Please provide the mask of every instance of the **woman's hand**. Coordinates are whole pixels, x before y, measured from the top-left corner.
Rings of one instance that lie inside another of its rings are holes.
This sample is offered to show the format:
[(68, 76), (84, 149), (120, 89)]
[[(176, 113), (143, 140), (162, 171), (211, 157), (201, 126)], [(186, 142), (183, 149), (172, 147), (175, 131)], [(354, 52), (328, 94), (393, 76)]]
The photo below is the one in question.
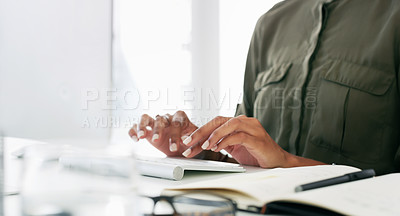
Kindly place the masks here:
[[(235, 118), (225, 117), (218, 117), (199, 128), (189, 137), (182, 142), (192, 148), (198, 148), (199, 145), (204, 150), (209, 150), (217, 152), (223, 149), (230, 153), (237, 162), (247, 165), (259, 166), (264, 168), (285, 167), (290, 167), (288, 158), (293, 156), (281, 148), (268, 134), (257, 119), (244, 116), (233, 117)], [(192, 157), (192, 149), (190, 154), (186, 156)]]
[(188, 118), (185, 112), (181, 111), (177, 111), (174, 115), (167, 114), (162, 116), (157, 115), (155, 119), (146, 114), (142, 115), (139, 124), (134, 124), (132, 128), (130, 129), (129, 134), (132, 139), (136, 141), (140, 139), (147, 139), (151, 144), (164, 153), (168, 156), (182, 156), (182, 154), (188, 147), (182, 144), (182, 139), (185, 139), (189, 135), (193, 133), (197, 128)]

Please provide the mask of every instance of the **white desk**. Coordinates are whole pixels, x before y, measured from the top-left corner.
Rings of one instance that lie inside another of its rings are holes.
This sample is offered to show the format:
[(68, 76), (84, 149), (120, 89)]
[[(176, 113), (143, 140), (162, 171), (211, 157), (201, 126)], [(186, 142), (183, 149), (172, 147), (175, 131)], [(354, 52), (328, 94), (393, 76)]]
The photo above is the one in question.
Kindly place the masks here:
[[(115, 190), (117, 195), (123, 191), (127, 192), (136, 190), (141, 194), (153, 196), (159, 195), (164, 188), (196, 181), (200, 181), (222, 177), (229, 175), (235, 175), (237, 174), (217, 173), (188, 172), (181, 181), (174, 181), (149, 177), (140, 176), (135, 180), (131, 180), (131, 182), (115, 180), (109, 182), (105, 181), (98, 176), (95, 178), (86, 174), (82, 173), (82, 177), (71, 176), (67, 174), (63, 177), (64, 173), (59, 171), (55, 166), (52, 171), (48, 172), (50, 180), (46, 179), (41, 181), (37, 189), (43, 189), (46, 191), (47, 187), (54, 187), (54, 190), (60, 190), (59, 195), (54, 199), (59, 199), (64, 202), (69, 202), (74, 198), (74, 194), (70, 194), (65, 188), (70, 187), (72, 192), (75, 188), (70, 185), (73, 180), (82, 190), (82, 187), (88, 187), (97, 189), (104, 186), (104, 190), (110, 191)], [(5, 143), (5, 184), (9, 186), (20, 188), (22, 183), (22, 178), (23, 160), (12, 156), (10, 153), (23, 146), (37, 143), (34, 141), (20, 139), (6, 138)], [(81, 211), (79, 215), (111, 215), (115, 216), (124, 215), (124, 210), (129, 216), (132, 209), (124, 209), (122, 205), (118, 202), (118, 197), (116, 195), (113, 203), (112, 198), (104, 205), (97, 206), (94, 204)], [(20, 216), (22, 207), (20, 194), (5, 197), (5, 216)], [(248, 173), (257, 172), (261, 168), (247, 167)], [(81, 204), (79, 200), (72, 200), (71, 204)], [(239, 213), (237, 215), (251, 215), (253, 214)], [(57, 180), (57, 186), (52, 185)], [(96, 196), (87, 196), (91, 199)], [(51, 172), (57, 172), (55, 176)], [(137, 186), (137, 189), (131, 186)], [(84, 199), (83, 201), (88, 201)]]

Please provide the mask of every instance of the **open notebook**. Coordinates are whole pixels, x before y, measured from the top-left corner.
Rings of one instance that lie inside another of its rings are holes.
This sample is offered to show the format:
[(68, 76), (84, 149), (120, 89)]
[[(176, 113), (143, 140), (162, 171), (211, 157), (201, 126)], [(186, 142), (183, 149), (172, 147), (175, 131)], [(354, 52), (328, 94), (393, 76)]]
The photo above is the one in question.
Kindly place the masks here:
[(179, 181), (183, 178), (185, 171), (204, 171), (227, 172), (244, 172), (246, 171), (243, 167), (238, 164), (224, 162), (204, 160), (195, 159), (179, 158), (158, 158), (138, 156), (137, 155), (136, 160), (137, 166), (139, 173), (143, 175), (175, 180)]
[(393, 174), (366, 179), (312, 190), (295, 193), (295, 187), (302, 184), (338, 176), (352, 172), (359, 171), (359, 169), (353, 167), (336, 165), (324, 165), (317, 166), (290, 168), (278, 168), (244, 175), (240, 174), (211, 180), (192, 183), (169, 188), (162, 193), (166, 195), (171, 195), (188, 191), (196, 190), (215, 193), (228, 197), (234, 200), (238, 203), (239, 208), (246, 209), (252, 206), (261, 207), (268, 203), (267, 208), (273, 204), (278, 204), (285, 209), (287, 204), (298, 204), (302, 207), (313, 207), (313, 209), (322, 209), (334, 213), (338, 213), (348, 215), (400, 215), (400, 188), (397, 183), (400, 182), (400, 173)]

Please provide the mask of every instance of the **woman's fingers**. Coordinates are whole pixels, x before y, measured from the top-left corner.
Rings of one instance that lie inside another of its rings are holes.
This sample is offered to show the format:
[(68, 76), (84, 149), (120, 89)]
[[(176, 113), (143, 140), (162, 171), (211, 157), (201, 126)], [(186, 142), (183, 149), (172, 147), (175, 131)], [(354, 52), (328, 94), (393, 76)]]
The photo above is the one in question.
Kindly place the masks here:
[(217, 152), (221, 151), (223, 149), (228, 150), (238, 162), (250, 165), (257, 165), (265, 168), (269, 168), (281, 166), (285, 165), (285, 152), (268, 134), (257, 119), (244, 116), (240, 116), (231, 119), (222, 125), (213, 132), (205, 143), (208, 145), (206, 149)]
[(193, 123), (191, 123), (185, 112), (181, 111), (177, 111), (174, 115), (166, 114), (161, 116), (157, 115), (154, 119), (146, 114), (142, 115), (139, 122), (130, 129), (129, 134), (135, 142), (140, 139), (146, 139), (155, 147), (164, 153), (168, 156), (180, 156), (187, 147), (182, 144), (182, 137), (192, 134), (197, 128)]
[(139, 124), (137, 127), (137, 137), (140, 139), (148, 138), (150, 134), (147, 128), (148, 127), (153, 128), (154, 123), (154, 119), (148, 115), (147, 114), (143, 114), (141, 117)]
[(138, 141), (137, 132), (137, 124), (135, 123), (129, 131), (129, 135), (132, 139), (133, 140), (136, 142)]
[(237, 145), (242, 145), (247, 148), (248, 148), (250, 143), (256, 143), (256, 139), (252, 136), (244, 132), (237, 132), (239, 133), (232, 134), (228, 136), (227, 136), (220, 140), (213, 150), (213, 151), (218, 152), (225, 148)]
[(182, 143), (190, 147), (198, 144), (199, 142), (204, 140), (207, 139), (214, 130), (219, 127), (230, 119), (229, 117), (224, 117), (218, 116), (195, 131), (188, 137)]
[(212, 132), (207, 140), (202, 144), (202, 148), (205, 150), (209, 150), (216, 151), (218, 142), (228, 136), (235, 134), (235, 133), (244, 132), (250, 135), (255, 136), (256, 136), (256, 130), (257, 125), (253, 118), (249, 118), (245, 116), (237, 116), (239, 117), (232, 118), (224, 124), (219, 127)]
[(197, 128), (193, 123), (192, 124), (184, 111), (177, 111), (173, 117), (173, 119), (174, 125), (178, 125), (182, 126), (180, 128), (181, 130), (179, 135), (180, 143), (193, 133)]
[(173, 115), (172, 119), (169, 134), (170, 137), (169, 142), (169, 148), (171, 152), (175, 152), (179, 150), (179, 147), (182, 141), (181, 140), (181, 133), (183, 128), (187, 126), (189, 121), (186, 115), (183, 111), (178, 111)]
[(164, 129), (170, 125), (170, 122), (168, 117), (164, 115), (164, 116), (157, 115), (155, 121), (154, 120), (153, 135), (151, 141), (151, 142), (156, 143), (163, 138), (161, 137), (164, 136)]
[(181, 154), (184, 156), (189, 158), (193, 157), (203, 151), (202, 147), (202, 143), (206, 140), (213, 131), (221, 125), (228, 121), (231, 118), (227, 117), (219, 117), (221, 116), (214, 118), (214, 119), (203, 126), (194, 131), (191, 135), (184, 140), (183, 144), (190, 147), (189, 148)]
[(184, 111), (177, 111), (172, 117), (172, 125), (175, 126), (179, 126), (181, 129), (182, 130), (186, 129), (190, 124), (190, 120), (189, 119)]
[(183, 141), (187, 138), (194, 132), (199, 128), (193, 124), (190, 122), (189, 121), (189, 125), (185, 128), (182, 129), (181, 134), (181, 140), (183, 144)]
[(183, 111), (178, 111), (172, 116), (168, 114), (163, 116), (157, 116), (155, 120), (146, 114), (142, 115), (139, 124), (134, 126), (130, 129), (129, 134), (134, 141), (145, 138), (158, 149), (168, 156), (178, 156), (181, 154), (185, 157), (191, 158), (197, 155), (204, 150), (210, 150), (218, 152), (225, 148), (237, 161), (244, 164), (261, 166), (267, 168), (281, 166), (285, 164), (285, 152), (268, 134), (257, 119), (244, 116), (232, 117), (217, 117), (203, 126), (198, 128), (191, 122)]

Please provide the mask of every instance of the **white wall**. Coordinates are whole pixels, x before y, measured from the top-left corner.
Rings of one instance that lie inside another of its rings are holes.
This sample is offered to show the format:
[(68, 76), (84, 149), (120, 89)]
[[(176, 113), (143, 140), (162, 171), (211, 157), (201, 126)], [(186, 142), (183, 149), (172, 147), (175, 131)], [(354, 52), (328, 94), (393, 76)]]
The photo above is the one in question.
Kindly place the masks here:
[[(41, 139), (73, 138), (100, 139), (108, 138), (110, 129), (106, 124), (110, 111), (103, 107), (107, 97), (102, 94), (110, 87), (111, 79), (111, 52), (112, 0), (1, 0), (0, 5), (0, 129), (4, 130), (5, 135)], [(96, 101), (89, 103), (88, 109), (85, 109), (84, 95), (89, 88), (94, 90), (94, 96), (99, 93)], [(96, 125), (96, 119), (101, 119), (100, 124)]]
[(220, 86), (221, 108), (219, 114), (225, 116), (233, 116), (235, 112), (237, 103), (241, 103), (242, 98), (243, 82), (247, 54), (253, 32), (258, 19), (276, 4), (283, 0), (220, 0), (220, 12), (219, 16), (220, 26)]
[(191, 43), (192, 65), (192, 86), (194, 87), (197, 98), (193, 101), (193, 110), (191, 114), (191, 119), (196, 125), (201, 126), (211, 120), (219, 114), (218, 102), (219, 97), (220, 71), (220, 49), (219, 45), (220, 41), (219, 31), (220, 25), (219, 18), (220, 8), (220, 4), (219, 0), (192, 0), (192, 38)]

